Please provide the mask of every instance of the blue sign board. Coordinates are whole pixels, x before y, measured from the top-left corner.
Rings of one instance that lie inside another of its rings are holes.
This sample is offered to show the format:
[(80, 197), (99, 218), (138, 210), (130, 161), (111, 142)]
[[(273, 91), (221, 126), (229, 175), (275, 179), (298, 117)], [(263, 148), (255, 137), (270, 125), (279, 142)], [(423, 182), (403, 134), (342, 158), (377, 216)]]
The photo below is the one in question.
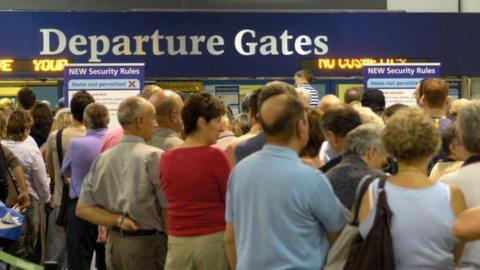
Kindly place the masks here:
[(0, 50), (0, 77), (59, 77), (58, 69), (63, 61), (43, 61), (39, 72), (27, 71), (36, 67), (19, 66), (20, 73), (15, 70), (15, 64), (30, 59), (66, 59), (72, 63), (127, 63), (131, 62), (146, 63), (145, 77), (265, 77), (292, 76), (303, 59), (334, 58), (391, 58), (424, 59), (429, 62), (442, 62), (442, 74), (450, 76), (463, 75), (480, 76), (480, 50), (476, 47), (480, 40), (480, 14), (432, 13), (265, 13), (221, 12), (122, 12), (114, 13), (92, 12), (8, 12), (0, 12), (0, 39), (2, 43)]
[(94, 97), (96, 102), (100, 103), (106, 106), (110, 113), (110, 128), (119, 126), (116, 115), (118, 106), (123, 99), (127, 97), (139, 94), (143, 87), (144, 81), (144, 69), (145, 67), (143, 63), (133, 63), (129, 64), (72, 64), (65, 66), (64, 73), (64, 95), (67, 106), (71, 98), (77, 91), (86, 90)]

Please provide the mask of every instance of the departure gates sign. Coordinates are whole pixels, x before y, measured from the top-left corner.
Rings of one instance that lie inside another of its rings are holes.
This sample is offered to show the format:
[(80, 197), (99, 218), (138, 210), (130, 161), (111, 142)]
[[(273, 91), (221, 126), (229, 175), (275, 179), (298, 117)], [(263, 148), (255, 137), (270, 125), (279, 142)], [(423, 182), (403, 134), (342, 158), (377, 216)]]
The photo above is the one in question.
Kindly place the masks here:
[[(325, 70), (338, 69), (337, 75), (359, 72), (357, 66), (371, 60), (382, 61), (408, 62), (412, 59), (424, 59), (430, 62), (441, 62), (443, 75), (456, 76), (461, 75), (480, 76), (480, 51), (477, 47), (480, 27), (480, 14), (432, 13), (354, 13), (350, 12), (326, 13), (308, 13), (210, 12), (0, 12), (0, 39), (2, 43), (0, 51), (0, 77), (9, 77), (13, 74), (24, 74), (14, 64), (22, 59), (31, 61), (30, 75), (46, 76), (36, 71), (33, 60), (38, 60), (43, 71), (56, 72), (60, 78), (61, 59), (68, 59), (70, 63), (145, 63), (145, 77), (161, 77), (291, 77), (300, 67), (302, 59), (313, 59), (315, 64)], [(324, 75), (319, 67), (317, 75)]]

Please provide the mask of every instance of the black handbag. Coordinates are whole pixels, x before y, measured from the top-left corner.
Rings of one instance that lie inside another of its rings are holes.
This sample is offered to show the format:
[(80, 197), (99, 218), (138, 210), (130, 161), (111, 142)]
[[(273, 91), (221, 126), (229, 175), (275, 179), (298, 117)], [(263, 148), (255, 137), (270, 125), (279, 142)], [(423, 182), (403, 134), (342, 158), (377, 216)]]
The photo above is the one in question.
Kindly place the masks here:
[(364, 240), (359, 234), (352, 244), (344, 269), (367, 270), (394, 270), (395, 268), (393, 242), (390, 231), (392, 213), (388, 204), (385, 189), (386, 178), (382, 177), (379, 182), (378, 195), (375, 218), (372, 227)]
[[(60, 226), (65, 227), (67, 222), (67, 214), (71, 203), (71, 199), (69, 197), (69, 184), (61, 174), (61, 179), (63, 183), (62, 193), (61, 197), (61, 201), (58, 214), (56, 220), (55, 219), (56, 224)], [(63, 129), (59, 129), (56, 135), (56, 146), (59, 162), (60, 169), (62, 167), (63, 157), (62, 137)]]

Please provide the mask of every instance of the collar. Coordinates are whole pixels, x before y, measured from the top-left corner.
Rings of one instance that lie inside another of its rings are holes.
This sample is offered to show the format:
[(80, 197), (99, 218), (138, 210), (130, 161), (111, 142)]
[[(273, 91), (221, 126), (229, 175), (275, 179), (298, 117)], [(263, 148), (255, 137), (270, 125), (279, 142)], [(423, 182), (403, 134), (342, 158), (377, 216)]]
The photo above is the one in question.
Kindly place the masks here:
[(120, 140), (119, 143), (145, 143), (145, 140), (142, 138), (138, 136), (133, 135), (129, 135), (125, 134)]
[(235, 136), (233, 132), (228, 130), (226, 131), (220, 132), (218, 136), (218, 139), (222, 139), (223, 138)]
[(88, 129), (86, 135), (84, 136), (103, 136), (101, 137), (105, 136), (108, 130), (105, 128), (103, 129)]
[(299, 158), (298, 154), (291, 149), (286, 147), (274, 145), (272, 144), (265, 144), (262, 149), (262, 151), (272, 155), (278, 156), (290, 159), (299, 159)]
[(480, 155), (478, 154), (474, 155), (473, 155), (466, 159), (463, 164), (462, 167), (480, 162)]
[(173, 136), (177, 136), (178, 138), (178, 133), (176, 131), (169, 128), (161, 127), (157, 127), (155, 131), (155, 133), (162, 136), (163, 137)]
[(342, 163), (343, 161), (347, 162), (360, 164), (366, 167), (368, 167), (368, 166), (365, 162), (358, 154), (350, 153), (345, 153), (342, 158)]

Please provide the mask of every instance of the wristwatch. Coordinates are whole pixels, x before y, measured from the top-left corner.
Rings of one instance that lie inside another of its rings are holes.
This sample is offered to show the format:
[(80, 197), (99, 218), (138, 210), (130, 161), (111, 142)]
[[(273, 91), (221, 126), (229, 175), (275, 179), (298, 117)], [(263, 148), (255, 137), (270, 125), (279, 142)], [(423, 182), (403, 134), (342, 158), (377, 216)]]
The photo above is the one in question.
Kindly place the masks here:
[(123, 215), (119, 215), (118, 219), (117, 217), (116, 226), (120, 229), (122, 229), (122, 227), (124, 220), (125, 217)]

